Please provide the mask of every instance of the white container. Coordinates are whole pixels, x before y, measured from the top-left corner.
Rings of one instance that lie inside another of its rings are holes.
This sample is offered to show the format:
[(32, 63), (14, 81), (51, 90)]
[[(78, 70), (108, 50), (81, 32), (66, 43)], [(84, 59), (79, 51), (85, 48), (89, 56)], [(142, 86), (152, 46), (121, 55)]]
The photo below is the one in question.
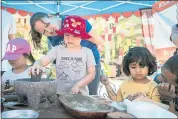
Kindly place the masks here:
[(127, 99), (126, 100), (125, 98), (124, 103), (127, 107), (127, 113), (128, 113), (136, 117), (137, 118), (176, 118), (178, 117), (174, 114), (154, 104), (148, 102), (138, 101), (134, 101), (132, 102)]

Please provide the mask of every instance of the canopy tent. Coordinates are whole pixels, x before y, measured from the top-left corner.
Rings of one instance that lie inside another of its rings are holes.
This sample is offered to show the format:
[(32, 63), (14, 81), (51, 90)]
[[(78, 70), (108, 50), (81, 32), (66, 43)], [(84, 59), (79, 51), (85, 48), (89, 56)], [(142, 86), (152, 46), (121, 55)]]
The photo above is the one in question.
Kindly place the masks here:
[[(22, 16), (31, 15), (35, 12), (45, 12), (49, 14), (54, 14), (58, 13), (62, 15), (79, 15), (86, 19), (90, 20), (94, 20), (98, 24), (97, 20), (101, 18), (104, 20), (103, 24), (98, 25), (94, 24), (92, 25), (98, 29), (103, 29), (98, 33), (107, 41), (112, 41), (119, 38), (126, 39), (127, 42), (124, 49), (130, 45), (129, 39), (131, 39), (138, 47), (140, 43), (141, 45), (141, 41), (144, 41), (144, 46), (148, 48), (153, 54), (159, 54), (158, 59), (162, 60), (166, 60), (173, 53), (165, 53), (169, 51), (172, 52), (174, 49), (173, 44), (169, 43), (168, 38), (171, 26), (176, 23), (176, 11), (177, 1), (166, 1), (162, 0), (158, 1), (140, 1), (136, 0), (128, 1), (103, 1), (101, 0), (93, 1), (38, 1), (12, 1), (1, 1), (2, 8), (9, 12), (13, 14), (17, 13)], [(164, 34), (167, 34), (160, 38), (157, 37), (165, 30)], [(160, 40), (164, 42), (165, 45), (158, 43), (154, 43)], [(159, 50), (156, 44), (162, 46)], [(158, 24), (155, 27), (154, 24)], [(26, 22), (26, 18), (24, 21)], [(26, 16), (29, 17), (31, 16)]]
[(81, 16), (97, 14), (108, 14), (116, 12), (120, 12), (134, 11), (138, 11), (139, 9), (148, 8), (148, 7), (151, 8), (152, 6), (156, 1), (138, 1), (134, 0), (130, 1), (104, 1), (100, 0), (96, 1), (26, 1), (28, 0), (20, 1), (10, 1), (2, 0), (2, 6), (5, 7), (12, 8), (20, 10), (22, 10), (30, 12), (45, 12), (50, 14), (54, 14), (59, 13), (62, 15), (81, 15)]

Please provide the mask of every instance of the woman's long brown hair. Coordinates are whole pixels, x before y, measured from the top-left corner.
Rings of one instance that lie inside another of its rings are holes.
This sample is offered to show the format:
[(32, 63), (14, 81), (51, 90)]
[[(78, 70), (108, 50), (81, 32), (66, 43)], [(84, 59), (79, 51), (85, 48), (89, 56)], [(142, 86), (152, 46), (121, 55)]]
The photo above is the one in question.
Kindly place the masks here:
[(49, 17), (48, 14), (42, 12), (38, 12), (34, 14), (33, 15), (30, 19), (31, 30), (30, 34), (31, 34), (33, 44), (35, 48), (41, 48), (41, 42), (42, 34), (36, 31), (34, 27), (35, 27), (35, 25), (36, 21), (41, 20), (43, 19), (41, 18), (48, 17)]

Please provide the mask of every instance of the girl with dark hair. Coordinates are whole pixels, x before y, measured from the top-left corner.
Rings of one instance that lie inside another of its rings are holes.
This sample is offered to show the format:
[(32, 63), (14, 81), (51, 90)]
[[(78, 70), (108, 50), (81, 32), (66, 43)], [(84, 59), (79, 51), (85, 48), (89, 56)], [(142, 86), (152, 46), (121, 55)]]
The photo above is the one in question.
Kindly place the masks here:
[[(31, 77), (28, 72), (29, 65), (27, 65), (27, 60), (28, 60), (33, 64), (35, 61), (31, 53), (31, 49), (30, 45), (27, 40), (19, 38), (11, 40), (10, 40), (7, 45), (6, 52), (2, 60), (8, 60), (9, 63), (12, 67), (12, 69), (8, 71), (5, 72), (2, 76), (2, 83), (5, 88), (2, 92), (4, 93), (13, 92), (14, 90), (13, 85), (14, 81), (18, 79), (29, 78)], [(10, 84), (10, 88), (4, 85), (8, 83), (9, 86)]]
[(109, 85), (108, 81), (103, 77), (104, 80), (100, 80), (105, 84), (109, 97), (113, 100), (122, 101), (127, 98), (128, 99), (133, 100), (140, 96), (143, 96), (149, 99), (160, 102), (160, 97), (158, 92), (157, 85), (154, 81), (151, 80), (146, 77), (151, 75), (157, 70), (156, 59), (149, 51), (147, 48), (141, 47), (132, 47), (134, 48), (130, 48), (128, 52), (124, 57), (122, 65), (123, 65), (123, 71), (126, 75), (130, 77), (130, 79), (129, 80), (125, 80), (121, 85), (116, 95)]
[[(64, 43), (64, 37), (62, 36), (58, 36), (56, 32), (56, 30), (62, 29), (61, 28), (61, 26), (64, 20), (64, 18), (52, 18), (48, 16), (48, 14), (41, 12), (37, 12), (30, 18), (31, 32), (32, 40), (34, 44), (35, 47), (40, 48), (41, 44), (41, 39), (42, 35), (44, 35), (48, 37), (48, 39), (53, 47), (59, 45), (63, 45)], [(100, 63), (100, 54), (98, 50), (98, 48), (101, 44), (102, 46), (104, 41), (93, 29), (92, 31), (92, 27), (90, 24), (87, 20), (85, 20), (86, 26), (86, 30), (92, 37), (89, 39), (82, 39), (81, 44), (81, 46), (91, 49), (95, 59), (96, 64), (95, 68), (96, 70), (95, 75), (95, 79), (88, 85), (89, 89), (89, 94), (92, 95), (96, 95), (98, 90), (101, 66)]]

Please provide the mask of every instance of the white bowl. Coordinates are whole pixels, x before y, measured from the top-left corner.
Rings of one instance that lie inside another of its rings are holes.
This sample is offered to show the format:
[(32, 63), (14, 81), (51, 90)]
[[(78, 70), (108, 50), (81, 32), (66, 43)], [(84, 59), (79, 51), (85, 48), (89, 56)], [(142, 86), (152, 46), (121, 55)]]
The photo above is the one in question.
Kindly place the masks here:
[(39, 113), (33, 110), (11, 110), (13, 111), (8, 111), (2, 112), (2, 118), (38, 118), (39, 114)]

